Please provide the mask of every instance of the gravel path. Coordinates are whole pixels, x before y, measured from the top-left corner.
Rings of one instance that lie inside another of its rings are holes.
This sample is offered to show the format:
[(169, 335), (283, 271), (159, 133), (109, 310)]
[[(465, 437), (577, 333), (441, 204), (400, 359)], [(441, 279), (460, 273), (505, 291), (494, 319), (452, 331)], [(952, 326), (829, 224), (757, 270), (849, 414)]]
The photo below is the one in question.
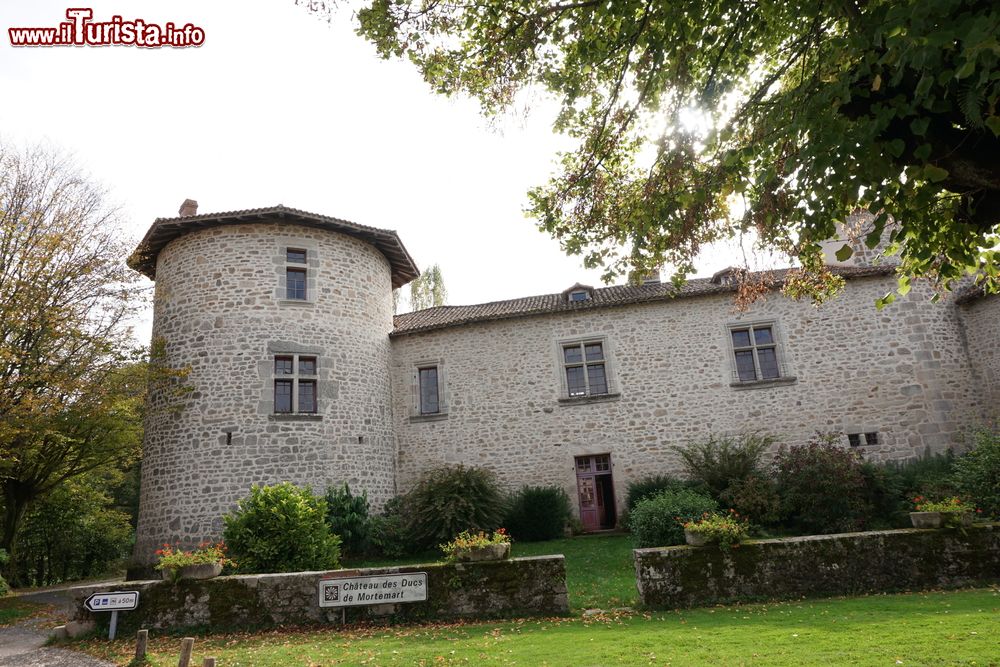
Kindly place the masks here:
[[(0, 628), (0, 667), (114, 667), (113, 664), (67, 649), (43, 647), (48, 637), (49, 626), (54, 625), (49, 618), (43, 617), (30, 619), (14, 625)], [(54, 606), (58, 611), (68, 609), (71, 602), (64, 589), (23, 595), (23, 599)]]
[(105, 662), (77, 652), (64, 649), (50, 648), (38, 648), (25, 653), (0, 658), (0, 667), (114, 667), (113, 663)]

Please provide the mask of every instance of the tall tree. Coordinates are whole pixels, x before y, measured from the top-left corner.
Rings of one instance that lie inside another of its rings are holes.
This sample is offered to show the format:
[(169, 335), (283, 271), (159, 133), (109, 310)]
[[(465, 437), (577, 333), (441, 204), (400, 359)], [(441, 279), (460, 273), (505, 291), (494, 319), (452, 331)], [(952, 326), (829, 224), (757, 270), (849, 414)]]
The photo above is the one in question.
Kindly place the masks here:
[(990, 0), (904, 0), (657, 2), (650, 0), (495, 0), (443, 2), (436, 0), (369, 0), (359, 14), (361, 34), (374, 42), (383, 57), (408, 57), (439, 94), (467, 93), (479, 99), (487, 115), (509, 109), (525, 87), (544, 86), (562, 102), (555, 129), (577, 140), (576, 149), (561, 156), (561, 170), (546, 184), (530, 191), (530, 208), (541, 228), (559, 239), (567, 253), (585, 255), (585, 265), (606, 267), (606, 278), (669, 263), (681, 278), (693, 271), (693, 259), (704, 244), (753, 230), (762, 244), (798, 259), (806, 270), (796, 287), (820, 299), (839, 286), (823, 269), (819, 241), (836, 236), (835, 224), (857, 209), (870, 210), (876, 221), (866, 240), (874, 247), (891, 217), (899, 226), (891, 232), (890, 249), (901, 258), (899, 293), (908, 291), (911, 277), (926, 277), (945, 289), (969, 271), (990, 291), (1000, 289), (1000, 68), (1000, 5)]
[(414, 311), (445, 305), (447, 298), (447, 292), (439, 265), (434, 264), (421, 273), (421, 275), (410, 283), (410, 307)]
[(66, 157), (46, 148), (18, 149), (0, 144), (0, 489), (4, 513), (0, 546), (16, 557), (15, 537), (28, 505), (66, 480), (110, 464), (125, 464), (138, 455), (141, 438), (141, 405), (147, 379), (145, 365), (126, 365), (135, 354), (128, 321), (144, 303), (144, 294), (135, 274), (124, 265), (128, 250), (115, 211), (106, 205), (103, 193)]

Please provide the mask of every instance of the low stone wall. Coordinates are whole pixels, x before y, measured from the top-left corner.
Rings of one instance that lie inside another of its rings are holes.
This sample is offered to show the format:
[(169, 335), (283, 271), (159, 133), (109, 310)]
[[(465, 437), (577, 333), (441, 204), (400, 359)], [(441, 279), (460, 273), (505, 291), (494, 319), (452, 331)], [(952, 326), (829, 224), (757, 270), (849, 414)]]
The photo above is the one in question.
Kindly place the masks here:
[[(75, 620), (96, 621), (99, 626), (107, 627), (110, 614), (106, 612), (92, 613), (83, 607), (84, 600), (92, 593), (119, 590), (139, 590), (140, 598), (137, 610), (119, 613), (119, 631), (128, 632), (141, 628), (177, 631), (187, 629), (227, 630), (282, 625), (333, 624), (381, 619), (399, 621), (439, 619), (566, 615), (568, 611), (565, 566), (562, 555), (496, 561), (261, 575), (241, 575), (202, 580), (128, 582), (110, 587), (79, 587), (73, 590), (76, 605)], [(319, 582), (324, 579), (424, 572), (427, 576), (427, 601), (338, 608), (320, 608), (319, 603)]]
[(742, 601), (792, 599), (804, 596), (826, 596), (957, 587), (1000, 581), (1000, 524), (983, 524), (963, 529), (916, 530), (912, 529), (750, 541), (728, 552), (713, 546), (698, 548), (683, 546), (633, 550), (641, 604), (649, 608), (680, 608)]

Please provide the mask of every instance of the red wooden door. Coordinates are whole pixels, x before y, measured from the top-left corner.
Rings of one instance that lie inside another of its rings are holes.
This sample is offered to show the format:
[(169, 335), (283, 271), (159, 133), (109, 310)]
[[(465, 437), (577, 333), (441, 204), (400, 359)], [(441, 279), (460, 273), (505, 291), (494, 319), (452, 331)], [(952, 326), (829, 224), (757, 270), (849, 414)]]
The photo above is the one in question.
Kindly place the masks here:
[(613, 514), (614, 510), (609, 511), (609, 506), (613, 508), (613, 498), (609, 499), (605, 490), (611, 488), (610, 479), (611, 471), (610, 454), (577, 457), (575, 463), (578, 485), (579, 507), (581, 521), (585, 531), (593, 531), (613, 527), (614, 519), (609, 520), (609, 514)]

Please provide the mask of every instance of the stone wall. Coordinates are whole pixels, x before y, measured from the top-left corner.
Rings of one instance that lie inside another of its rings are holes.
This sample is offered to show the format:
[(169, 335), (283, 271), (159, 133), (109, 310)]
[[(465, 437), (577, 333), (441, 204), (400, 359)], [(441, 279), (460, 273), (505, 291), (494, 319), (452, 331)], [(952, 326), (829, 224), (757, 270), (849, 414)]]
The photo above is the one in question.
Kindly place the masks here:
[(987, 418), (1000, 421), (1000, 295), (977, 297), (961, 306), (961, 313), (964, 324), (969, 356), (981, 387), (984, 403), (988, 407)]
[(666, 609), (745, 601), (791, 599), (807, 596), (848, 595), (937, 588), (953, 588), (1000, 581), (1000, 524), (986, 524), (960, 530), (897, 530), (752, 541), (727, 552), (713, 546), (698, 548), (684, 546), (633, 550), (640, 600), (645, 607)]
[[(618, 509), (631, 481), (653, 474), (680, 473), (678, 446), (717, 433), (732, 433), (747, 429), (766, 429), (788, 445), (806, 442), (817, 430), (850, 433), (878, 432), (879, 445), (861, 449), (871, 459), (904, 458), (960, 442), (968, 425), (982, 419), (981, 396), (963, 348), (956, 309), (949, 300), (937, 305), (928, 302), (929, 293), (918, 289), (879, 312), (873, 302), (896, 285), (892, 276), (850, 279), (843, 295), (819, 308), (772, 294), (742, 315), (734, 314), (732, 293), (481, 323), (392, 337), (392, 383), (400, 490), (408, 489), (423, 469), (445, 463), (485, 466), (495, 470), (506, 485), (556, 484), (576, 499), (575, 456), (610, 453)], [(567, 400), (561, 396), (560, 341), (603, 336), (612, 373), (612, 395), (605, 399)], [(774, 321), (785, 377), (781, 382), (735, 385), (728, 324)], [(441, 360), (448, 416), (430, 421), (413, 418), (413, 375), (421, 360)]]
[[(286, 223), (226, 225), (191, 232), (170, 242), (157, 257), (153, 336), (165, 340), (168, 365), (192, 369), (186, 382), (194, 391), (181, 410), (168, 409), (165, 395), (152, 388), (144, 445), (140, 505), (135, 560), (150, 563), (155, 549), (164, 541), (188, 546), (220, 536), (223, 516), (253, 485), (290, 481), (322, 492), (329, 485), (347, 481), (355, 491), (365, 490), (376, 509), (395, 493), (394, 448), (389, 391), (389, 333), (393, 325), (389, 261), (371, 244), (347, 235)], [(274, 354), (314, 354), (318, 361), (318, 415), (275, 415), (273, 407)], [(308, 300), (284, 300), (285, 250), (289, 247), (307, 250)]]
[(231, 576), (205, 580), (184, 580), (177, 582), (136, 582), (107, 587), (88, 586), (73, 589), (76, 621), (95, 620), (106, 627), (109, 613), (90, 613), (82, 606), (86, 597), (96, 591), (139, 590), (140, 596), (138, 610), (119, 613), (119, 627), (126, 633), (140, 628), (173, 631), (200, 629), (215, 631), (282, 625), (341, 624), (341, 608), (320, 608), (318, 602), (318, 587), (320, 579), (419, 572), (427, 573), (427, 601), (346, 608), (345, 619), (348, 623), (365, 620), (417, 621), (439, 619), (567, 615), (568, 611), (565, 565), (562, 555), (461, 564), (436, 564), (326, 572)]

